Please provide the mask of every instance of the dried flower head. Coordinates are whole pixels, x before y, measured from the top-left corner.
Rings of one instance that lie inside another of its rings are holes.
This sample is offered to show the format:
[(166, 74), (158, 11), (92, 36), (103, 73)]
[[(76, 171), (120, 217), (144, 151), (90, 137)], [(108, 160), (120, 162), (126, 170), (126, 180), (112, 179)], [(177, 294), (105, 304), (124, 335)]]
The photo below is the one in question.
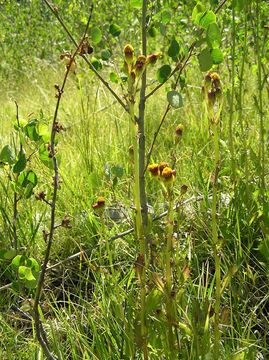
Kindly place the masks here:
[(98, 197), (96, 203), (92, 205), (92, 207), (95, 211), (102, 212), (104, 210), (105, 206), (105, 198), (101, 196), (102, 197)]
[(161, 162), (159, 165), (159, 174), (162, 175), (163, 169), (170, 166), (169, 165), (167, 162)]
[(182, 124), (178, 124), (176, 128), (175, 133), (177, 137), (181, 137), (183, 133), (184, 129), (184, 125)]
[(135, 72), (137, 76), (140, 76), (143, 72), (145, 68), (146, 64), (146, 57), (143, 55), (139, 55), (136, 61), (135, 66)]
[(126, 46), (125, 44), (124, 50), (125, 60), (128, 65), (132, 65), (133, 64), (134, 56), (134, 47), (133, 49), (132, 45), (128, 44)]
[(169, 167), (165, 167), (162, 172), (161, 175), (161, 179), (165, 182), (170, 182), (175, 180), (176, 171)]
[(77, 66), (75, 59), (72, 59), (72, 54), (68, 51), (64, 51), (60, 56), (60, 58), (64, 63), (67, 69), (70, 68), (69, 72), (75, 73)]
[(65, 228), (70, 228), (72, 227), (71, 223), (71, 219), (70, 216), (66, 215), (65, 215), (63, 219), (62, 218), (61, 226)]
[(148, 170), (151, 174), (153, 177), (157, 177), (159, 174), (159, 165), (157, 164), (152, 164), (148, 166)]
[(181, 193), (182, 195), (186, 193), (188, 189), (188, 186), (186, 185), (182, 185), (181, 188)]
[(79, 55), (84, 56), (82, 55), (92, 54), (93, 52), (93, 48), (90, 44), (88, 38), (89, 37), (85, 37), (85, 38), (81, 45), (80, 46), (79, 51)]
[(151, 54), (147, 56), (146, 63), (149, 64), (155, 64), (157, 60), (157, 59), (161, 57), (162, 53), (158, 52), (160, 53)]

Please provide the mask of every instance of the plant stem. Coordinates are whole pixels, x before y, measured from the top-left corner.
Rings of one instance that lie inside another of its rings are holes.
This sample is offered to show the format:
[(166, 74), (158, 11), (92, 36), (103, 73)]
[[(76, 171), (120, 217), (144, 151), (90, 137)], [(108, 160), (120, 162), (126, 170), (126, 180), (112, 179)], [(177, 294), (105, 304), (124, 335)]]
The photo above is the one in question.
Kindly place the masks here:
[(229, 121), (229, 144), (231, 156), (232, 181), (233, 185), (235, 181), (235, 154), (234, 150), (233, 133), (234, 108), (235, 86), (235, 8), (233, 5), (232, 10), (232, 54), (231, 52), (232, 63), (231, 78), (230, 80), (232, 84), (230, 103), (230, 109), (229, 114), (230, 112)]
[[(139, 140), (139, 162), (140, 192), (140, 196), (142, 216), (142, 223), (145, 233), (147, 228), (148, 222), (147, 199), (145, 185), (145, 175), (144, 171), (145, 167), (145, 131), (144, 127), (145, 121), (145, 112), (146, 96), (145, 98), (146, 86), (147, 75), (146, 68), (142, 75), (141, 84), (140, 94), (139, 111), (138, 128)], [(143, 0), (142, 15), (141, 29), (142, 43), (142, 51), (143, 55), (147, 56), (147, 26), (146, 22), (147, 8), (147, 0)]]
[(170, 357), (174, 354), (175, 350), (174, 343), (173, 324), (174, 320), (173, 308), (172, 289), (172, 267), (171, 269), (172, 251), (173, 234), (174, 224), (174, 203), (173, 188), (169, 186), (167, 190), (168, 200), (167, 227), (167, 239), (165, 255), (165, 266), (166, 288), (166, 310), (168, 329), (168, 342)]
[(256, 28), (255, 26), (257, 32), (255, 38), (255, 44), (257, 57), (258, 73), (257, 71), (258, 89), (258, 100), (257, 100), (259, 116), (260, 124), (259, 135), (260, 139), (259, 144), (259, 155), (261, 166), (260, 187), (263, 199), (262, 200), (264, 201), (265, 177), (265, 139), (264, 141), (265, 135), (264, 119), (263, 100), (263, 96), (262, 92), (263, 88), (262, 73), (262, 57), (260, 39), (260, 25), (261, 21), (260, 10), (260, 1), (256, 0)]
[(221, 301), (221, 282), (220, 263), (220, 259), (218, 241), (218, 236), (217, 213), (218, 191), (218, 176), (220, 163), (219, 140), (218, 130), (218, 126), (217, 122), (213, 118), (212, 125), (213, 136), (214, 146), (214, 164), (215, 166), (213, 184), (212, 209), (212, 238), (214, 250), (215, 274), (215, 312), (214, 335), (214, 357), (216, 360), (219, 359), (220, 332), (219, 327), (220, 299)]
[[(18, 249), (18, 245), (17, 226), (18, 209), (18, 205), (19, 199), (16, 190), (14, 191), (13, 204), (13, 245), (15, 250), (17, 251)], [(19, 109), (18, 104), (15, 100), (16, 112), (16, 118), (18, 129), (19, 133), (20, 132), (19, 113)], [(22, 144), (21, 139), (20, 141), (20, 152), (21, 152), (23, 147)], [(18, 174), (16, 174), (15, 176), (16, 182), (17, 180)]]
[(49, 260), (51, 248), (53, 240), (55, 227), (55, 215), (57, 196), (59, 185), (59, 172), (55, 149), (55, 139), (57, 131), (57, 127), (56, 126), (59, 108), (63, 92), (66, 84), (67, 78), (71, 68), (71, 66), (78, 52), (80, 47), (84, 40), (89, 26), (92, 14), (92, 8), (91, 8), (87, 24), (85, 30), (84, 34), (73, 55), (70, 60), (69, 66), (67, 68), (62, 84), (61, 88), (58, 88), (57, 101), (56, 105), (51, 129), (50, 148), (50, 152), (52, 156), (53, 167), (54, 171), (53, 184), (53, 193), (51, 205), (50, 224), (50, 229), (48, 239), (47, 246), (44, 259), (38, 281), (36, 290), (34, 303), (33, 308), (33, 315), (35, 326), (37, 338), (46, 355), (49, 360), (55, 360), (55, 358), (52, 354), (49, 349), (48, 342), (46, 336), (40, 317), (40, 301), (41, 295), (43, 288), (47, 266)]

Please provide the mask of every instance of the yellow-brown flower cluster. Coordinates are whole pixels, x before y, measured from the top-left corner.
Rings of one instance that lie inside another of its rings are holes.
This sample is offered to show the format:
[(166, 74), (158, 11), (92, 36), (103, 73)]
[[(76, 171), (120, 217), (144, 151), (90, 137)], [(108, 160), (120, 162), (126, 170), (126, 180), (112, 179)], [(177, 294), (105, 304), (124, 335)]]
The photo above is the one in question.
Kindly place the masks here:
[(124, 48), (125, 63), (126, 69), (129, 75), (134, 81), (140, 77), (148, 64), (155, 64), (157, 60), (161, 55), (161, 53), (152, 54), (147, 56), (143, 55), (139, 55), (135, 60), (134, 52), (134, 48), (129, 44), (127, 44)]
[(221, 99), (222, 95), (222, 87), (220, 77), (218, 73), (210, 71), (205, 77), (204, 82), (202, 89), (206, 98), (208, 105), (212, 107), (216, 102), (216, 101)]
[(171, 168), (167, 162), (162, 162), (158, 164), (152, 164), (148, 166), (148, 170), (151, 174), (153, 177), (167, 185), (170, 184), (171, 184), (175, 181), (176, 171)]
[(105, 198), (101, 196), (97, 198), (96, 203), (95, 202), (92, 206), (93, 210), (97, 213), (102, 213), (104, 211), (105, 207)]

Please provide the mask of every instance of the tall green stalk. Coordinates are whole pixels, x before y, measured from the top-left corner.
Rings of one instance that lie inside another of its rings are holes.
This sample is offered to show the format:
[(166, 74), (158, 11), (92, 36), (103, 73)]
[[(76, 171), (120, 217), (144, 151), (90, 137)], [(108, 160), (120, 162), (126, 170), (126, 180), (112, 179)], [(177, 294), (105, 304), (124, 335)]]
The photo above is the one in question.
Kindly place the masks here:
[(231, 84), (230, 104), (229, 129), (229, 144), (231, 156), (232, 181), (234, 184), (235, 180), (235, 173), (236, 169), (234, 145), (233, 136), (233, 132), (234, 112), (234, 108), (235, 86), (235, 53), (236, 49), (235, 44), (235, 35), (236, 31), (235, 26), (235, 8), (233, 5), (232, 10), (232, 49), (231, 56), (232, 60), (231, 71), (231, 80), (230, 78)]
[(262, 5), (260, 0), (256, 0), (256, 24), (255, 28), (256, 30), (255, 43), (255, 47), (257, 58), (258, 71), (257, 72), (258, 94), (257, 101), (256, 101), (258, 109), (259, 115), (259, 135), (260, 139), (259, 144), (259, 155), (261, 166), (261, 170), (260, 183), (261, 193), (264, 194), (265, 184), (265, 138), (264, 115), (263, 96), (262, 92), (263, 88), (262, 71), (262, 58), (261, 49), (262, 49), (260, 41), (260, 25), (261, 21), (260, 10), (260, 6)]
[(172, 266), (171, 268), (172, 252), (173, 237), (174, 227), (174, 202), (173, 187), (172, 183), (171, 186), (167, 188), (168, 203), (167, 226), (167, 239), (165, 255), (165, 267), (166, 289), (166, 311), (168, 330), (168, 342), (170, 357), (174, 356), (175, 350), (174, 334), (173, 331), (174, 317), (172, 293)]
[(212, 128), (214, 143), (214, 164), (215, 170), (213, 183), (212, 206), (212, 238), (214, 250), (215, 274), (215, 310), (214, 337), (214, 355), (215, 359), (219, 359), (219, 349), (220, 339), (219, 320), (220, 309), (221, 293), (221, 283), (220, 260), (218, 238), (217, 210), (218, 196), (218, 184), (217, 186), (220, 162), (219, 141), (218, 125), (215, 120), (212, 124)]
[(142, 221), (140, 190), (140, 175), (139, 152), (139, 138), (138, 125), (135, 113), (135, 98), (136, 90), (134, 74), (130, 74), (128, 85), (128, 102), (131, 127), (131, 132), (133, 150), (134, 172), (134, 186), (133, 191), (135, 210), (135, 226), (137, 239), (139, 243), (139, 255), (137, 261), (137, 266), (140, 283), (140, 317), (142, 348), (144, 359), (147, 360), (148, 358), (147, 338), (146, 315), (146, 270), (145, 266), (146, 262), (146, 251), (145, 236)]
[(212, 176), (212, 198), (211, 217), (212, 239), (212, 244), (214, 253), (215, 273), (215, 305), (214, 310), (215, 314), (214, 321), (214, 359), (219, 359), (220, 349), (220, 341), (221, 339), (219, 326), (220, 320), (221, 285), (221, 279), (220, 256), (219, 254), (220, 250), (220, 246), (218, 236), (218, 221), (217, 216), (218, 194), (218, 178), (220, 167), (219, 131), (219, 121), (222, 108), (222, 90), (220, 78), (218, 74), (214, 72), (209, 72), (205, 78), (205, 86), (204, 84), (207, 112), (208, 118), (211, 125), (213, 136), (214, 169)]

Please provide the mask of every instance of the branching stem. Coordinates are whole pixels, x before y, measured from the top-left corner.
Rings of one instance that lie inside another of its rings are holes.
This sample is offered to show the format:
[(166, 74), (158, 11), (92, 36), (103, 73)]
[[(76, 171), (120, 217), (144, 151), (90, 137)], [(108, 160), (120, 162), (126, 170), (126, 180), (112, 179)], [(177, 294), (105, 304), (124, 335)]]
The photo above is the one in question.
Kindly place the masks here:
[(91, 7), (88, 20), (83, 37), (82, 37), (81, 41), (77, 46), (75, 51), (71, 58), (64, 77), (61, 88), (58, 88), (57, 101), (54, 114), (51, 130), (50, 147), (50, 152), (52, 155), (53, 167), (54, 171), (53, 184), (53, 194), (51, 203), (50, 226), (50, 230), (49, 232), (47, 246), (44, 259), (39, 277), (35, 295), (35, 299), (33, 309), (33, 315), (35, 327), (37, 338), (46, 355), (49, 360), (55, 360), (55, 358), (50, 351), (49, 346), (43, 326), (40, 317), (40, 301), (41, 295), (43, 288), (47, 266), (49, 260), (51, 248), (52, 245), (55, 227), (55, 215), (57, 196), (59, 184), (59, 175), (58, 164), (56, 156), (55, 147), (55, 138), (57, 131), (56, 126), (59, 108), (62, 96), (63, 95), (67, 79), (73, 62), (79, 50), (81, 45), (85, 39), (86, 34), (89, 26), (92, 14), (93, 7)]

